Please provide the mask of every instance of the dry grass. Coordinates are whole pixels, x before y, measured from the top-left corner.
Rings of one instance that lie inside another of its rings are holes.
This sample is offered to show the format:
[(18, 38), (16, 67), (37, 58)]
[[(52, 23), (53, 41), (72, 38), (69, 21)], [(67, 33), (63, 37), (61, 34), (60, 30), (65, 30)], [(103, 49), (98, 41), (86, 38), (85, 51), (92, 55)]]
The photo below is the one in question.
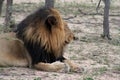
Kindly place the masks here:
[[(119, 14), (120, 11), (114, 7), (111, 8), (110, 13), (111, 14), (115, 15), (114, 16), (110, 16), (110, 32), (112, 39), (112, 40), (103, 39), (99, 36), (102, 34), (102, 27), (103, 17), (104, 16), (95, 14), (95, 5), (89, 7), (89, 5), (83, 4), (78, 4), (66, 3), (66, 5), (56, 6), (61, 12), (63, 17), (68, 23), (69, 26), (75, 34), (77, 37), (78, 35), (79, 40), (75, 41), (74, 41), (70, 44), (68, 46), (65, 52), (65, 56), (69, 58), (75, 62), (78, 63), (80, 67), (84, 67), (85, 69), (86, 70), (82, 73), (60, 73), (48, 72), (44, 72), (26, 68), (19, 68), (13, 67), (7, 68), (1, 67), (0, 70), (0, 80), (46, 80), (119, 80), (120, 78), (120, 16), (119, 18), (120, 12)], [(15, 4), (14, 7), (14, 12), (13, 16), (15, 19), (16, 23), (18, 23), (20, 21), (27, 15), (31, 12), (35, 10), (40, 4), (42, 5), (43, 3), (37, 3), (39, 4), (33, 3), (24, 3), (20, 4)], [(83, 12), (88, 13), (90, 13), (90, 15), (85, 15), (81, 14), (78, 10), (80, 8)], [(0, 25), (3, 26), (3, 22), (4, 14), (2, 14), (2, 17), (0, 22), (1, 24)], [(0, 28), (0, 31), (2, 31), (2, 28)], [(101, 8), (101, 12), (102, 14), (102, 10)], [(119, 7), (120, 7), (120, 6), (116, 6)]]

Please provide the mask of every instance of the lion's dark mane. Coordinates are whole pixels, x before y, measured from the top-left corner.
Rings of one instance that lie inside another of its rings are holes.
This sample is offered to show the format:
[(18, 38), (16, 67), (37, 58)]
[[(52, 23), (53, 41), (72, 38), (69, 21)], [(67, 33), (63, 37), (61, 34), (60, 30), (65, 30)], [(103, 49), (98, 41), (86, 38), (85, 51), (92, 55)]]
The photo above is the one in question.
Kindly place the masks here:
[[(33, 25), (35, 27), (40, 20), (44, 20), (47, 16), (48, 15), (50, 15), (44, 11), (47, 10), (49, 10), (49, 8), (46, 8), (44, 7), (37, 10), (37, 11), (33, 13), (28, 16), (17, 25), (17, 29), (14, 31), (17, 33), (17, 37), (23, 39), (22, 33), (26, 27), (30, 26), (29, 25)], [(32, 23), (33, 24), (31, 24), (31, 23)]]
[[(41, 46), (42, 43), (41, 42), (37, 43), (39, 42), (34, 42), (34, 43), (30, 40), (26, 40), (24, 34), (23, 34), (27, 28), (27, 27), (32, 26), (32, 27), (36, 27), (38, 22), (40, 22), (40, 20), (45, 21), (45, 20), (49, 14), (50, 13), (45, 12), (46, 10), (50, 11), (49, 10), (48, 8), (40, 8), (40, 9), (36, 11), (37, 12), (31, 14), (28, 16), (22, 21), (17, 25), (16, 34), (17, 37), (23, 41), (25, 46), (29, 53), (32, 59), (32, 64), (37, 64), (39, 62), (51, 63), (57, 61), (55, 60), (63, 61), (65, 59), (62, 55), (57, 58), (56, 59), (55, 55), (53, 55), (54, 52), (52, 51), (48, 52), (45, 50), (45, 46)], [(35, 29), (32, 34), (35, 35), (36, 31)], [(63, 49), (62, 48), (61, 53), (63, 53)]]

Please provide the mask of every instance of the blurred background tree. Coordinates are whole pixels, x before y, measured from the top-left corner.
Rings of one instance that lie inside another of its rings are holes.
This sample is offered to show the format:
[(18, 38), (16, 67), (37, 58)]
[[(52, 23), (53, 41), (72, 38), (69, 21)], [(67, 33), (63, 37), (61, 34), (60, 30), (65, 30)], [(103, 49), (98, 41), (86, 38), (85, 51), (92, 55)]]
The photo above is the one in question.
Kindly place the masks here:
[(11, 27), (11, 29), (14, 25), (14, 22), (12, 20), (12, 12), (13, 12), (12, 8), (13, 4), (13, 0), (7, 0), (6, 6), (6, 10), (5, 21), (5, 27)]
[(111, 39), (110, 36), (109, 21), (109, 14), (110, 4), (110, 0), (104, 0), (105, 7), (104, 8), (104, 15), (103, 28), (103, 36), (101, 37), (105, 38), (105, 37), (109, 39), (110, 40)]
[(45, 0), (45, 7), (51, 8), (55, 8), (54, 7), (55, 0)]
[(1, 15), (2, 11), (3, 1), (5, 0), (0, 0), (0, 17)]
[[(4, 23), (6, 24), (4, 25), (5, 27), (4, 26), (5, 30), (6, 33), (7, 29), (9, 29), (10, 26), (11, 28), (14, 27), (15, 24), (14, 23), (12, 19), (12, 11), (13, 13), (12, 8), (13, 4), (13, 0), (7, 0), (6, 3), (6, 8), (5, 19)], [(0, 0), (0, 16), (2, 12), (2, 8), (4, 0)]]

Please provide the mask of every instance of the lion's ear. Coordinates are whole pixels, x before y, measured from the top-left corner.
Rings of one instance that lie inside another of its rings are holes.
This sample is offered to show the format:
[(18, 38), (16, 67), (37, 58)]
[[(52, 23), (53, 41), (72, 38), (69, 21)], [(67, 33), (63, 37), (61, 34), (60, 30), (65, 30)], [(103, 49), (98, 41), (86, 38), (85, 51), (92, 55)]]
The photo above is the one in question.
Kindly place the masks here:
[(57, 23), (55, 16), (48, 16), (45, 22), (45, 24), (49, 26), (56, 25)]

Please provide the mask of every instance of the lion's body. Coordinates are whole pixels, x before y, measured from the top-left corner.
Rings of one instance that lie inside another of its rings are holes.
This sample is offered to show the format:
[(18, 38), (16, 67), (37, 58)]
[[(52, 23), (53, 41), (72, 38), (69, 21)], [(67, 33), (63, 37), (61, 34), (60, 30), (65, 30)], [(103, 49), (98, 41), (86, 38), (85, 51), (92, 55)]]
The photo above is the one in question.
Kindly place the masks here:
[(24, 46), (23, 42), (19, 40), (16, 38), (14, 33), (4, 33), (6, 34), (1, 34), (0, 37), (0, 66), (29, 66), (31, 63), (31, 59), (25, 47)]
[[(66, 66), (62, 63), (60, 63), (60, 62), (64, 62), (68, 64), (73, 69), (77, 67), (74, 65), (68, 60), (63, 57), (64, 51), (65, 46), (74, 39), (74, 36), (70, 29), (68, 28), (62, 19), (59, 13), (56, 9), (52, 9), (42, 8), (25, 18), (17, 27), (16, 33), (11, 33), (5, 34), (0, 36), (0, 66), (32, 66), (36, 68), (37, 69), (47, 71), (57, 71), (65, 67)], [(55, 61), (60, 61), (59, 63), (59, 64)], [(11, 38), (8, 38), (9, 37)]]

